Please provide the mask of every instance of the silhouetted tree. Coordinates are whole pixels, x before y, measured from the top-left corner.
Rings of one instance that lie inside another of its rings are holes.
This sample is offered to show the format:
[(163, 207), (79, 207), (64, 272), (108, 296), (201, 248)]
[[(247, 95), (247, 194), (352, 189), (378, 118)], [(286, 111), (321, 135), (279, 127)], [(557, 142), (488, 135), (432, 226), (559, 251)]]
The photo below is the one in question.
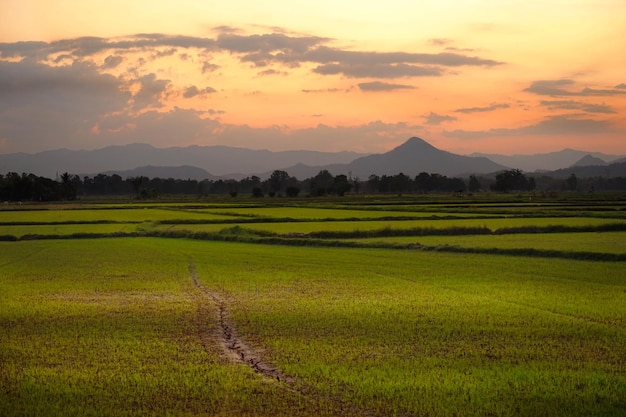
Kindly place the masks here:
[(468, 188), (469, 192), (477, 192), (481, 190), (481, 184), (480, 182), (475, 175), (470, 175)]
[(569, 191), (576, 191), (578, 186), (578, 180), (575, 174), (573, 172), (566, 181), (566, 186)]
[(513, 169), (511, 170), (504, 171), (496, 175), (496, 181), (492, 187), (494, 191), (504, 192), (517, 191), (525, 191), (534, 189), (534, 178), (531, 183), (525, 176), (520, 169)]
[(348, 192), (349, 192), (352, 187), (352, 185), (348, 179), (346, 175), (341, 174), (334, 177), (333, 180), (332, 191), (339, 196), (344, 196)]
[(320, 196), (325, 195), (331, 192), (333, 186), (334, 178), (328, 170), (321, 170), (315, 177), (311, 178), (310, 183), (310, 191), (312, 195)]

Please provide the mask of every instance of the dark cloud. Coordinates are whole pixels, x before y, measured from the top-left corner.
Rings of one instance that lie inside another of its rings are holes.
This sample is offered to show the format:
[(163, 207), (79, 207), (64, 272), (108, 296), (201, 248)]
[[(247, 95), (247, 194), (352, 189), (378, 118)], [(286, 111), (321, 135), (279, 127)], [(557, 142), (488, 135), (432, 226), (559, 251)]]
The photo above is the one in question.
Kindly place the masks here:
[(509, 104), (503, 103), (493, 103), (488, 106), (480, 107), (476, 107), (462, 108), (455, 110), (455, 112), (460, 113), (464, 113), (468, 114), (469, 113), (488, 112), (493, 111), (499, 109), (503, 109), (508, 108), (511, 106)]
[(626, 89), (626, 83), (622, 83), (617, 85), (613, 88), (620, 89)]
[(29, 98), (33, 94), (53, 94), (61, 91), (69, 93), (75, 92), (79, 93), (88, 91), (94, 95), (115, 92), (122, 83), (115, 77), (98, 73), (98, 68), (94, 65), (86, 63), (75, 63), (69, 66), (52, 67), (29, 60), (24, 60), (20, 62), (0, 62), (0, 97), (12, 96), (16, 100)]
[[(240, 35), (230, 28), (221, 27), (216, 39), (178, 35), (174, 36), (155, 33), (114, 38), (82, 37), (51, 42), (13, 43), (0, 43), (0, 53), (2, 57), (30, 57), (41, 59), (56, 57), (60, 54), (78, 59), (86, 59), (99, 53), (112, 52), (112, 56), (119, 56), (132, 52), (151, 52), (150, 60), (173, 55), (180, 49), (196, 48), (205, 53), (227, 52), (239, 57), (240, 61), (252, 64), (257, 67), (264, 67), (275, 64), (291, 67), (298, 67), (305, 63), (319, 64), (314, 71), (320, 74), (343, 74), (350, 77), (369, 77), (392, 78), (442, 75), (444, 67), (475, 66), (492, 67), (503, 63), (493, 60), (459, 53), (447, 52), (432, 54), (426, 53), (360, 51), (347, 50), (327, 46), (332, 40), (325, 37), (292, 35), (278, 31), (266, 34)], [(213, 71), (219, 67), (204, 62), (202, 72)], [(438, 39), (432, 41), (444, 45), (448, 40)], [(182, 53), (178, 55), (182, 60), (185, 55)]]
[(329, 41), (330, 39), (313, 36), (302, 36), (294, 37), (281, 33), (270, 33), (272, 34), (254, 35), (249, 35), (245, 36), (228, 34), (220, 35), (217, 40), (217, 46), (221, 49), (227, 50), (231, 52), (238, 52), (242, 53), (257, 52), (290, 51), (303, 53), (315, 46)]
[(424, 76), (442, 76), (442, 69), (435, 67), (425, 67), (403, 64), (327, 64), (316, 67), (313, 71), (319, 74), (326, 75), (342, 74), (348, 77), (355, 78), (394, 78)]
[(524, 91), (540, 95), (556, 96), (560, 96), (573, 95), (570, 91), (565, 90), (561, 87), (574, 85), (576, 83), (570, 79), (561, 79), (559, 80), (544, 80), (534, 81), (531, 86), (523, 90)]
[(541, 101), (541, 105), (548, 107), (549, 109), (572, 110), (581, 110), (585, 112), (592, 113), (597, 113), (612, 114), (617, 113), (615, 109), (610, 106), (603, 104), (591, 104), (585, 103), (569, 100), (554, 100), (550, 101)]
[(111, 55), (107, 57), (106, 57), (102, 66), (103, 69), (111, 69), (115, 68), (121, 64), (124, 60), (124, 58), (118, 55)]
[(201, 70), (203, 74), (209, 72), (213, 72), (220, 68), (218, 65), (210, 63), (211, 62), (205, 62), (204, 64), (203, 62), (202, 70)]
[(497, 61), (453, 53), (439, 53), (435, 54), (421, 53), (393, 52), (349, 51), (321, 46), (306, 53), (301, 59), (312, 62), (323, 63), (343, 62), (354, 65), (363, 64), (363, 65), (408, 63), (413, 64), (450, 66), (493, 66), (503, 64)]
[(430, 112), (430, 113), (424, 116), (425, 122), (426, 124), (433, 125), (439, 125), (444, 122), (454, 121), (458, 119), (456, 117), (437, 114), (432, 112)]
[(125, 90), (125, 83), (117, 77), (99, 73), (96, 66), (83, 63), (76, 63), (70, 66), (51, 67), (29, 60), (24, 60), (16, 63), (0, 61), (0, 138), (4, 138), (7, 150), (16, 149), (23, 151), (35, 151), (49, 148), (76, 147), (84, 147), (83, 138), (90, 136), (90, 129), (103, 116), (110, 113), (123, 113), (132, 95)]
[(472, 139), (494, 137), (523, 136), (530, 135), (572, 135), (606, 133), (612, 131), (612, 126), (609, 122), (601, 120), (572, 118), (565, 116), (555, 116), (546, 119), (536, 124), (513, 129), (505, 128), (495, 128), (483, 131), (471, 131), (463, 130), (445, 131), (444, 136), (466, 139)]
[(20, 41), (13, 43), (0, 43), (0, 57), (5, 58), (28, 57), (34, 57), (47, 56), (47, 51), (50, 45), (46, 42), (38, 41)]
[(183, 93), (183, 97), (186, 98), (192, 98), (199, 95), (204, 95), (214, 93), (217, 91), (211, 87), (207, 87), (203, 89), (198, 89), (198, 87), (194, 86), (189, 86)]
[(564, 96), (576, 96), (580, 97), (593, 96), (611, 96), (615, 95), (626, 94), (626, 91), (621, 91), (618, 89), (598, 89), (586, 88), (576, 91), (565, 89), (564, 87), (574, 86), (576, 82), (570, 79), (560, 79), (558, 80), (544, 80), (534, 81), (531, 86), (523, 90), (524, 91), (539, 95), (543, 95), (555, 97)]
[(178, 50), (175, 48), (169, 48), (161, 50), (156, 50), (154, 54), (152, 55), (152, 59), (171, 56), (175, 54)]
[(599, 89), (585, 88), (577, 95), (584, 96), (612, 96), (617, 95), (626, 94), (626, 91), (621, 91), (617, 89)]
[(170, 80), (157, 79), (156, 74), (152, 73), (138, 78), (138, 81), (140, 85), (140, 89), (133, 97), (133, 108), (136, 110), (140, 110), (147, 107), (162, 107), (162, 100), (165, 99), (169, 88), (171, 84)]
[(262, 72), (257, 73), (257, 76), (270, 76), (275, 75), (284, 76), (288, 75), (288, 73), (283, 71), (280, 71), (272, 69), (267, 69), (269, 70), (260, 71)]
[(396, 90), (411, 89), (415, 89), (415, 87), (410, 85), (394, 84), (376, 81), (372, 81), (374, 82), (369, 82), (359, 83), (358, 87), (361, 91), (372, 92), (391, 91)]

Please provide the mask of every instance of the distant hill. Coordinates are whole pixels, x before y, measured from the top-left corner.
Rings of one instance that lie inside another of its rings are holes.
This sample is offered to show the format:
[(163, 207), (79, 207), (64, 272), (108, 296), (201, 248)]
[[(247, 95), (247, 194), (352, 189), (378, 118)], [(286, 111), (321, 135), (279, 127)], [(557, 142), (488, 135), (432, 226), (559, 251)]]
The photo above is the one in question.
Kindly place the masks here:
[(592, 166), (574, 166), (567, 168), (547, 172), (540, 174), (557, 179), (564, 179), (573, 174), (578, 178), (597, 177), (611, 178), (618, 177), (626, 177), (626, 162), (619, 162), (617, 163), (607, 164)]
[[(103, 174), (110, 175), (116, 174), (125, 179), (131, 177), (135, 177), (142, 176), (150, 178), (173, 179), (185, 180), (190, 179), (200, 181), (206, 179), (214, 180), (219, 178), (212, 175), (205, 170), (197, 167), (189, 166), (167, 167), (169, 166), (149, 166), (138, 167), (130, 170), (116, 171), (109, 171), (103, 172)], [(87, 174), (88, 176), (92, 177), (98, 174)]]
[(498, 164), (484, 157), (472, 157), (459, 155), (437, 149), (419, 137), (412, 137), (408, 141), (386, 153), (371, 155), (359, 158), (350, 163), (348, 167), (353, 174), (365, 177), (372, 173), (379, 175), (393, 175), (401, 172), (409, 176), (415, 176), (422, 172), (433, 173), (449, 176), (455, 176), (493, 172), (508, 168), (504, 165)]
[(603, 166), (608, 164), (603, 160), (603, 159), (591, 156), (592, 155), (587, 155), (582, 158), (572, 165), (573, 167), (580, 166)]
[(300, 164), (290, 167), (285, 171), (298, 178), (307, 178), (315, 175), (324, 168), (334, 175), (343, 174), (366, 179), (371, 175), (394, 175), (401, 173), (413, 177), (423, 172), (436, 173), (447, 176), (464, 176), (472, 174), (490, 173), (508, 168), (483, 157), (472, 157), (459, 155), (437, 149), (419, 137), (412, 137), (401, 145), (386, 153), (380, 154), (374, 154), (356, 159), (349, 164), (336, 164), (320, 166), (311, 166)]
[(194, 166), (205, 170), (215, 176), (241, 177), (253, 173), (281, 169), (299, 163), (314, 165), (334, 163), (347, 163), (365, 154), (351, 152), (286, 151), (278, 152), (221, 146), (199, 146), (158, 148), (145, 144), (131, 144), (120, 146), (112, 146), (95, 150), (71, 150), (63, 149), (30, 154), (20, 153), (0, 155), (0, 175), (8, 172), (29, 173), (54, 178), (57, 173), (67, 172), (74, 173), (97, 173), (115, 171), (124, 171), (147, 166)]
[(133, 144), (121, 146), (112, 146), (95, 150), (70, 150), (64, 149), (30, 154), (20, 153), (0, 155), (0, 175), (10, 172), (27, 173), (53, 178), (64, 172), (91, 176), (101, 173), (116, 173), (124, 177), (137, 176), (184, 179), (203, 179), (230, 178), (239, 180), (247, 176), (257, 175), (262, 179), (268, 178), (273, 170), (283, 170), (299, 179), (306, 179), (314, 176), (324, 169), (334, 175), (343, 174), (366, 179), (371, 175), (394, 175), (401, 173), (413, 177), (422, 172), (435, 173), (451, 177), (475, 174), (487, 175), (505, 169), (517, 168), (529, 173), (541, 169), (548, 173), (558, 169), (566, 169), (574, 165), (603, 164), (625, 159), (620, 156), (566, 149), (562, 151), (545, 154), (504, 156), (474, 154), (470, 156), (459, 155), (436, 148), (421, 138), (413, 137), (399, 146), (385, 153), (368, 155), (350, 152), (287, 151), (277, 152), (221, 146), (199, 146), (158, 148), (145, 144)]
[(569, 167), (575, 164), (583, 158), (587, 156), (600, 159), (605, 162), (610, 163), (615, 161), (623, 156), (605, 154), (596, 152), (583, 151), (570, 149), (565, 149), (560, 151), (540, 154), (520, 155), (510, 155), (510, 156), (494, 154), (475, 153), (471, 156), (481, 156), (486, 157), (495, 162), (513, 168), (520, 169), (526, 172), (543, 171), (551, 171)]

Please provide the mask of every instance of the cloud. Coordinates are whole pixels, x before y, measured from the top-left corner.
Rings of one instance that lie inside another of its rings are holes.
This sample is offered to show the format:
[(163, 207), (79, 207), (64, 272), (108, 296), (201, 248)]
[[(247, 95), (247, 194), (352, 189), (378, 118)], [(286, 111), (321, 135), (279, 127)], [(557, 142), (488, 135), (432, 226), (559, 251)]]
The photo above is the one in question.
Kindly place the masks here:
[(357, 85), (361, 91), (372, 92), (391, 91), (395, 90), (410, 89), (415, 89), (415, 87), (410, 85), (396, 84), (386, 83), (384, 82), (374, 81), (372, 82), (368, 82), (360, 83)]
[(199, 89), (194, 85), (193, 85), (184, 90), (183, 95), (184, 98), (191, 98), (195, 97), (199, 95), (204, 95), (214, 93), (217, 91), (211, 87), (207, 87), (203, 89)]
[(458, 119), (456, 117), (437, 114), (432, 112), (430, 112), (430, 113), (424, 116), (425, 122), (426, 124), (433, 125), (439, 125), (444, 122), (454, 121)]
[(585, 103), (569, 100), (554, 100), (550, 101), (541, 101), (541, 105), (548, 107), (550, 109), (573, 110), (581, 110), (585, 112), (592, 113), (597, 113), (612, 114), (617, 113), (615, 109), (610, 106), (603, 104), (591, 104)]
[(505, 103), (493, 103), (488, 106), (482, 107), (477, 107), (461, 108), (454, 111), (459, 113), (463, 113), (470, 114), (468, 113), (488, 112), (493, 111), (499, 109), (505, 109), (510, 107), (510, 105)]
[(344, 91), (346, 91), (341, 89), (335, 88), (328, 88), (326, 89), (302, 89), (301, 91), (304, 93), (334, 93)]
[(209, 62), (204, 62), (201, 71), (203, 74), (209, 72), (213, 72), (219, 69), (221, 67), (217, 65)]
[(626, 83), (622, 83), (617, 85), (613, 88), (618, 89), (626, 89)]
[(121, 56), (117, 55), (112, 55), (105, 58), (104, 63), (102, 66), (103, 69), (111, 69), (115, 68), (121, 64), (124, 60), (125, 59)]
[(283, 76), (288, 75), (288, 73), (283, 71), (280, 71), (272, 69), (267, 69), (269, 70), (260, 71), (262, 72), (257, 73), (257, 76), (267, 76), (278, 75)]
[(162, 101), (166, 98), (171, 82), (170, 80), (166, 80), (158, 79), (154, 73), (152, 73), (138, 78), (138, 82), (140, 86), (139, 90), (133, 97), (133, 106), (135, 110), (140, 110), (147, 107), (162, 107)]
[(582, 97), (591, 96), (611, 96), (615, 95), (626, 94), (626, 91), (620, 91), (620, 89), (600, 89), (586, 88), (576, 91), (564, 89), (563, 87), (575, 86), (576, 82), (570, 79), (560, 79), (558, 80), (544, 80), (534, 81), (530, 86), (523, 90), (524, 91), (539, 95), (543, 95), (555, 97), (562, 96), (578, 96)]
[(316, 67), (313, 72), (324, 75), (343, 74), (348, 77), (355, 78), (394, 78), (424, 76), (438, 76), (442, 75), (442, 70), (436, 67), (425, 67), (403, 64), (327, 64)]
[[(325, 75), (343, 74), (349, 77), (362, 78), (374, 77), (383, 78), (434, 76), (443, 75), (445, 67), (474, 66), (490, 67), (501, 65), (499, 61), (453, 52), (434, 53), (388, 52), (349, 50), (332, 47), (333, 39), (316, 36), (291, 35), (275, 28), (273, 33), (242, 35), (232, 28), (220, 27), (216, 38), (158, 34), (138, 34), (116, 38), (82, 37), (51, 42), (13, 43), (0, 43), (0, 57), (29, 57), (42, 60), (53, 59), (61, 55), (79, 60), (93, 59), (97, 54), (108, 53), (112, 56), (122, 56), (126, 53), (140, 52), (150, 61), (178, 53), (178, 59), (185, 60), (189, 55), (179, 49), (199, 49), (201, 54), (225, 52), (234, 55), (243, 63), (250, 63), (256, 67), (266, 67), (272, 65), (280, 65), (292, 68), (299, 67), (306, 63), (318, 64), (313, 71)], [(215, 71), (219, 66), (207, 62), (203, 64), (202, 73)], [(112, 58), (106, 65), (109, 69), (120, 63), (120, 58)], [(433, 42), (444, 44), (449, 41), (437, 38)]]
[(473, 139), (495, 137), (524, 136), (529, 135), (583, 135), (603, 133), (609, 133), (612, 129), (610, 122), (601, 120), (572, 118), (561, 115), (550, 117), (536, 124), (513, 129), (507, 128), (495, 128), (482, 131), (472, 131), (464, 130), (444, 131), (444, 135), (448, 137), (467, 139)]
[(436, 46), (443, 46), (448, 45), (453, 42), (452, 41), (451, 39), (443, 38), (432, 38), (428, 40), (429, 44)]
[(118, 78), (107, 74), (101, 74), (96, 66), (84, 63), (76, 63), (70, 66), (50, 67), (28, 59), (17, 63), (0, 61), (0, 136), (6, 140), (7, 151), (18, 149), (22, 151), (30, 151), (46, 149), (52, 145), (56, 148), (84, 145), (83, 140), (89, 133), (92, 126), (104, 115), (119, 112), (124, 112), (132, 95), (125, 90), (125, 82)]

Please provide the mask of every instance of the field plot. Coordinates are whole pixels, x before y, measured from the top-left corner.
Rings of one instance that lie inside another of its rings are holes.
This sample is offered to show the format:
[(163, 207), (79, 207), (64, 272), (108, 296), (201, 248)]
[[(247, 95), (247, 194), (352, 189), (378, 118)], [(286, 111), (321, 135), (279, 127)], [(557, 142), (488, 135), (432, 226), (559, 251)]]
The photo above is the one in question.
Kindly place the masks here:
[(30, 224), (66, 223), (111, 222), (129, 223), (134, 222), (177, 220), (220, 220), (233, 218), (227, 215), (218, 215), (171, 208), (155, 208), (142, 207), (138, 208), (112, 209), (91, 208), (77, 209), (47, 210), (0, 210), (0, 225), (13, 223)]
[(603, 233), (591, 232), (589, 233), (564, 233), (524, 234), (435, 236), (413, 236), (378, 238), (353, 239), (349, 241), (365, 244), (393, 243), (398, 244), (417, 244), (436, 247), (444, 245), (468, 248), (524, 249), (551, 250), (587, 252), (619, 254), (626, 254), (626, 232), (607, 232)]
[(0, 226), (0, 235), (8, 235), (20, 238), (29, 235), (60, 235), (58, 236), (77, 234), (101, 234), (124, 233), (129, 233), (137, 231), (139, 227), (137, 223), (119, 223), (114, 223), (84, 224), (50, 224), (28, 225), (6, 225)]
[[(362, 206), (290, 207), (283, 201), (279, 207), (186, 204), (147, 208), (59, 210), (0, 212), (0, 235), (15, 236), (17, 241), (0, 242), (0, 415), (7, 416), (45, 415), (50, 416), (81, 415), (120, 416), (156, 415), (343, 416), (626, 416), (626, 236), (623, 203), (609, 203), (597, 210), (591, 205), (578, 206), (567, 215), (537, 216), (502, 214), (486, 218), (468, 211), (465, 218), (446, 218), (456, 206), (421, 212), (397, 210), (403, 220), (394, 219), (385, 208), (360, 210)], [(472, 249), (522, 249), (512, 255), (434, 251), (423, 248), (453, 246)], [(597, 254), (586, 260), (567, 259), (568, 251)], [(342, 247), (336, 242), (355, 243), (360, 247)]]

